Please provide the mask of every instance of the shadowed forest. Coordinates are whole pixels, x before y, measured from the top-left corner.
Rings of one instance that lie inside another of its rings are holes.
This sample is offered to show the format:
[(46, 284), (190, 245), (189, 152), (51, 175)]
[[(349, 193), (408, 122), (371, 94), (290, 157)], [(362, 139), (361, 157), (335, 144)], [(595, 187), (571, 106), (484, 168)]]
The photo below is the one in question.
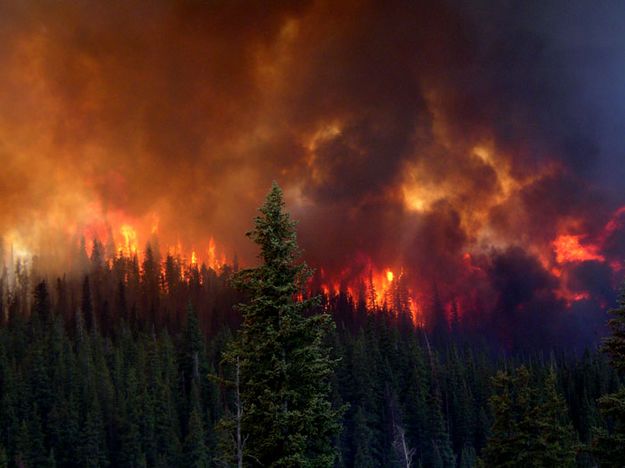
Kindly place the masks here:
[[(84, 260), (85, 274), (68, 274), (54, 280), (38, 278), (36, 271), (17, 267), (12, 285), (6, 270), (2, 281), (3, 309), (0, 318), (0, 467), (89, 466), (236, 466), (239, 447), (244, 467), (262, 463), (251, 453), (246, 457), (242, 436), (236, 443), (237, 409), (246, 408), (239, 398), (238, 367), (233, 365), (231, 346), (241, 329), (243, 311), (249, 331), (254, 296), (237, 286), (238, 266), (224, 266), (219, 272), (200, 265), (184, 266), (180, 258), (163, 258), (148, 246), (144, 261), (122, 256), (106, 262), (97, 240)], [(302, 304), (306, 318), (331, 315), (332, 323), (319, 346), (328, 352), (327, 397), (340, 423), (329, 432), (330, 456), (324, 462), (268, 463), (273, 466), (401, 467), (554, 466), (619, 466), (623, 449), (622, 381), (616, 371), (623, 363), (619, 314), (612, 324), (615, 334), (605, 347), (612, 358), (593, 349), (579, 354), (550, 349), (527, 351), (505, 351), (465, 333), (457, 315), (448, 320), (435, 301), (428, 326), (415, 326), (402, 306), (401, 287), (381, 306), (371, 306), (366, 285), (355, 299), (345, 291), (313, 298), (304, 290), (290, 296), (289, 304)], [(277, 213), (287, 219), (279, 199)], [(251, 339), (262, 340), (262, 332)]]

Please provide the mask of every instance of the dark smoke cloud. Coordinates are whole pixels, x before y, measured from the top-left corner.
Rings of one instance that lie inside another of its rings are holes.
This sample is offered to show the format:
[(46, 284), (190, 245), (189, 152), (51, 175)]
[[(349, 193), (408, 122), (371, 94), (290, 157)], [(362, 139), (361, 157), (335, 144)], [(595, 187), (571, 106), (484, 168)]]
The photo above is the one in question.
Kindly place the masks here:
[(485, 329), (495, 331), (497, 340), (513, 348), (528, 349), (547, 344), (561, 343), (557, 333), (562, 330), (561, 315), (565, 308), (563, 302), (556, 297), (555, 292), (557, 283), (535, 258), (518, 248), (511, 248), (494, 255), (488, 272), (496, 300), (495, 310), (487, 322), (490, 326)]
[(589, 291), (591, 296), (597, 300), (607, 304), (613, 304), (616, 298), (614, 290), (611, 285), (612, 270), (604, 263), (596, 261), (587, 261), (576, 265), (569, 270), (568, 282), (568, 286), (572, 291), (581, 292)]

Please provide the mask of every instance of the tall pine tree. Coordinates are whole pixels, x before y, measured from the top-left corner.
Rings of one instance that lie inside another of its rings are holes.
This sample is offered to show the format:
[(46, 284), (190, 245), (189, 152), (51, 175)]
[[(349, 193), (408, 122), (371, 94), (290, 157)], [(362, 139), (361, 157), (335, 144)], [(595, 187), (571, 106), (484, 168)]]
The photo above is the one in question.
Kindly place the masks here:
[(329, 380), (334, 364), (328, 354), (324, 341), (333, 324), (331, 317), (324, 313), (304, 316), (319, 303), (317, 298), (301, 300), (297, 298), (311, 274), (306, 264), (298, 262), (300, 252), (296, 239), (295, 224), (285, 211), (282, 191), (275, 182), (255, 221), (255, 228), (246, 235), (259, 246), (261, 265), (256, 268), (243, 270), (235, 275), (235, 284), (249, 295), (251, 301), (240, 306), (243, 318), (243, 324), (234, 351), (241, 363), (241, 398), (244, 411), (243, 432), (249, 439), (246, 446), (247, 461), (266, 466), (332, 466), (336, 455), (333, 441), (339, 429), (340, 410), (332, 409)]
[[(597, 429), (593, 444), (593, 452), (602, 467), (622, 467), (625, 459), (625, 386), (621, 386), (618, 391), (602, 396), (598, 401), (601, 414), (607, 419), (608, 427)], [(610, 337), (604, 339), (602, 350), (609, 355), (612, 366), (621, 374), (625, 373), (625, 285), (621, 290), (617, 307), (609, 312), (612, 316), (608, 323), (612, 333)]]

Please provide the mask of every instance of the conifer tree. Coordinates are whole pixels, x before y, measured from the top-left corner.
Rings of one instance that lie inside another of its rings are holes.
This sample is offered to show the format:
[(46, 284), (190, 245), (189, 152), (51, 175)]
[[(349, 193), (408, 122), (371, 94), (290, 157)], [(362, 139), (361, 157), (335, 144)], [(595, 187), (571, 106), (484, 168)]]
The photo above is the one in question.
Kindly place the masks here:
[[(625, 386), (621, 386), (617, 391), (603, 396), (598, 401), (601, 413), (607, 420), (608, 428), (597, 428), (595, 437), (593, 441), (593, 451), (601, 466), (616, 467), (622, 466), (625, 456)], [(608, 338), (604, 339), (602, 349), (610, 358), (612, 366), (621, 374), (625, 373), (625, 285), (621, 290), (617, 307), (609, 312), (612, 316), (608, 323), (612, 333)]]
[(208, 451), (205, 442), (205, 433), (203, 421), (198, 407), (196, 405), (191, 412), (188, 423), (188, 432), (184, 444), (184, 461), (183, 466), (191, 468), (207, 468), (209, 465), (209, 460)]
[(612, 335), (604, 339), (602, 349), (610, 358), (612, 366), (620, 372), (625, 372), (625, 286), (622, 287), (617, 307), (609, 311), (612, 317), (608, 322)]
[(15, 436), (14, 445), (15, 455), (14, 461), (17, 466), (27, 466), (30, 464), (31, 456), (31, 441), (26, 421), (22, 420), (19, 425), (18, 430)]
[(474, 448), (470, 446), (464, 446), (461, 452), (460, 457), (459, 464), (459, 468), (471, 468), (475, 467), (476, 463), (476, 453)]
[(373, 435), (367, 424), (365, 414), (361, 407), (358, 407), (355, 414), (354, 421), (354, 434), (353, 436), (355, 444), (354, 462), (354, 466), (366, 468), (373, 468), (375, 465), (375, 461), (371, 453), (371, 444)]
[(204, 339), (201, 331), (198, 317), (190, 302), (187, 309), (187, 321), (182, 344), (182, 368), (185, 378), (185, 384), (187, 387), (187, 392), (191, 387), (191, 382), (196, 382), (200, 380), (200, 375), (205, 376), (207, 372), (206, 359), (206, 355)]
[(440, 392), (436, 385), (433, 383), (427, 401), (427, 421), (425, 460), (427, 465), (437, 468), (448, 468), (455, 467), (456, 462), (448, 432), (445, 426), (445, 420), (441, 410), (442, 401), (441, 400)]
[(44, 444), (44, 435), (37, 407), (35, 404), (29, 419), (28, 430), (30, 447), (30, 459), (29, 466), (47, 468), (49, 460), (46, 451)]
[(166, 466), (175, 465), (180, 457), (181, 446), (179, 432), (176, 424), (177, 416), (176, 409), (170, 389), (165, 383), (160, 383), (155, 390), (155, 429), (157, 448), (161, 462)]
[(51, 412), (49, 418), (49, 430), (51, 438), (51, 443), (55, 450), (55, 457), (59, 466), (72, 466), (76, 461), (75, 452), (79, 442), (79, 438), (80, 430), (78, 422), (78, 412), (76, 408), (76, 403), (73, 397), (65, 395), (65, 399), (58, 402)]
[(542, 428), (540, 432), (540, 436), (544, 445), (544, 450), (543, 459), (546, 465), (562, 467), (574, 467), (575, 465), (577, 442), (572, 425), (568, 416), (568, 410), (564, 400), (557, 388), (555, 368), (551, 367), (545, 381), (544, 390), (544, 401), (541, 407), (539, 421)]
[(94, 324), (95, 320), (94, 318), (93, 307), (90, 284), (89, 277), (85, 276), (83, 283), (83, 288), (82, 292), (81, 305), (82, 318), (83, 318), (86, 329), (90, 332)]
[(50, 323), (51, 305), (46, 282), (44, 281), (38, 283), (35, 289), (34, 295), (33, 318), (38, 320), (38, 323), (44, 331)]
[(142, 450), (140, 436), (138, 394), (136, 373), (134, 369), (130, 369), (127, 381), (127, 391), (122, 403), (125, 409), (120, 422), (120, 447), (118, 457), (120, 465), (126, 467), (139, 467), (142, 454)]
[(521, 366), (513, 375), (501, 371), (492, 379), (496, 393), (491, 399), (495, 415), (492, 433), (483, 454), (487, 466), (517, 467), (529, 466), (552, 467), (575, 467), (575, 440), (562, 397), (558, 394), (555, 382), (555, 374), (549, 373), (543, 389), (537, 388), (530, 383), (531, 374), (525, 366)]
[(333, 324), (330, 316), (324, 313), (305, 317), (304, 313), (318, 305), (318, 298), (297, 300), (296, 295), (301, 292), (311, 273), (306, 264), (297, 262), (300, 252), (296, 241), (295, 224), (285, 211), (282, 191), (275, 182), (255, 221), (255, 228), (246, 235), (260, 247), (261, 265), (257, 268), (242, 270), (235, 277), (235, 284), (250, 295), (250, 302), (239, 307), (243, 316), (243, 325), (234, 352), (240, 358), (242, 399), (245, 410), (242, 429), (249, 438), (247, 447), (250, 457), (247, 462), (255, 461), (264, 466), (331, 466), (336, 456), (333, 442), (339, 428), (340, 411), (331, 408), (329, 378), (334, 364), (324, 347), (324, 340)]
[(32, 368), (29, 377), (32, 396), (33, 400), (41, 411), (41, 414), (47, 414), (52, 405), (52, 401), (54, 397), (52, 388), (50, 384), (49, 371), (47, 366), (45, 353), (50, 351), (43, 349), (43, 343), (37, 342), (33, 345), (32, 356)]
[(105, 447), (102, 421), (99, 407), (95, 396), (93, 400), (87, 407), (79, 438), (79, 447), (77, 448), (78, 462), (80, 466), (87, 467), (99, 467), (107, 465), (107, 460)]

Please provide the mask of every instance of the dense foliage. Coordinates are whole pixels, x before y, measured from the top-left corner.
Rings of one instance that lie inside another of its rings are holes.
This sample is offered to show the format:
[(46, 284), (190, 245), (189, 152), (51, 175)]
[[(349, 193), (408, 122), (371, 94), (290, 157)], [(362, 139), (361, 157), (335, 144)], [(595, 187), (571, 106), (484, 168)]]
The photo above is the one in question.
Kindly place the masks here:
[[(311, 459), (311, 465), (348, 467), (401, 466), (405, 467), (542, 466), (617, 466), (622, 457), (625, 399), (617, 371), (622, 369), (623, 304), (615, 313), (614, 338), (605, 344), (616, 367), (601, 353), (589, 352), (579, 355), (550, 352), (498, 354), (474, 341), (467, 343), (457, 324), (439, 320), (431, 330), (412, 325), (400, 296), (381, 305), (372, 304), (365, 289), (355, 297), (344, 292), (323, 296), (317, 305), (303, 297), (293, 302), (301, 269), (291, 262), (296, 251), (283, 246), (291, 234), (289, 230), (273, 247), (288, 256), (286, 263), (236, 275), (249, 289), (238, 293), (230, 281), (237, 268), (228, 266), (217, 272), (205, 267), (182, 268), (180, 259), (168, 256), (162, 263), (157, 249), (148, 249), (144, 261), (122, 257), (105, 262), (99, 242), (81, 265), (82, 273), (49, 280), (20, 268), (3, 274), (0, 285), (0, 467), (178, 466), (198, 467), (236, 464), (232, 443), (238, 421), (249, 455), (243, 466), (252, 466), (260, 456), (266, 465), (298, 466)], [(261, 315), (278, 302), (293, 322), (283, 336), (266, 334), (266, 321), (276, 319)], [(256, 346), (293, 346), (275, 362), (266, 363), (263, 351), (249, 345), (258, 333)], [(279, 451), (263, 452), (265, 448), (289, 435), (297, 458), (285, 459)], [(334, 433), (333, 418), (343, 407), (345, 411), (329, 449), (323, 438), (313, 438), (311, 427), (324, 427), (329, 438)], [(260, 438), (261, 428), (284, 416), (289, 434), (270, 434), (271, 440)], [(275, 413), (268, 412), (251, 394), (264, 385), (277, 386), (263, 403), (277, 404)], [(266, 376), (286, 369), (294, 373), (294, 382)], [(275, 296), (259, 294), (259, 290), (278, 286)], [(245, 320), (241, 334), (240, 302), (253, 304), (242, 309)], [(243, 417), (236, 419), (238, 397), (242, 397)], [(309, 325), (315, 323), (328, 333), (311, 332)], [(255, 283), (274, 273), (271, 285)], [(322, 311), (330, 312), (335, 326), (330, 326)], [(282, 414), (284, 401), (296, 402)]]
[[(91, 274), (86, 281), (61, 279), (51, 295), (47, 283), (38, 283), (32, 297), (20, 289), (10, 296), (8, 312), (0, 330), (0, 460), (7, 460), (8, 466), (49, 466), (206, 466), (219, 461), (217, 423), (227, 408), (232, 409), (232, 391), (218, 381), (206, 377), (222, 368), (222, 351), (233, 335), (225, 323), (219, 332), (212, 327), (218, 317), (226, 314), (201, 302), (206, 296), (230, 309), (237, 299), (225, 282), (227, 271), (181, 284), (178, 315), (181, 321), (151, 325), (138, 303), (119, 299), (117, 308), (106, 305), (111, 296), (91, 294), (100, 287)], [(608, 431), (595, 403), (601, 396), (619, 390), (619, 379), (602, 354), (587, 353), (580, 357), (560, 355), (496, 358), (474, 346), (466, 347), (451, 334), (431, 349), (425, 330), (404, 326), (391, 311), (369, 311), (343, 293), (324, 299), (338, 326), (328, 343), (339, 362), (332, 379), (334, 407), (349, 404), (342, 421), (342, 431), (336, 442), (339, 466), (403, 466), (402, 437), (412, 456), (414, 466), (473, 466), (492, 433), (495, 413), (489, 401), (499, 384), (490, 380), (499, 372), (525, 364), (531, 385), (540, 388), (553, 370), (558, 391), (567, 402), (568, 418), (580, 443), (589, 443), (594, 427)], [(141, 297), (120, 282), (116, 296)], [(154, 301), (170, 303), (169, 293), (160, 291)], [(90, 327), (83, 313), (93, 312)], [(113, 273), (106, 271), (101, 281)], [(131, 321), (125, 317), (133, 310)], [(188, 308), (188, 298), (195, 307)]]

